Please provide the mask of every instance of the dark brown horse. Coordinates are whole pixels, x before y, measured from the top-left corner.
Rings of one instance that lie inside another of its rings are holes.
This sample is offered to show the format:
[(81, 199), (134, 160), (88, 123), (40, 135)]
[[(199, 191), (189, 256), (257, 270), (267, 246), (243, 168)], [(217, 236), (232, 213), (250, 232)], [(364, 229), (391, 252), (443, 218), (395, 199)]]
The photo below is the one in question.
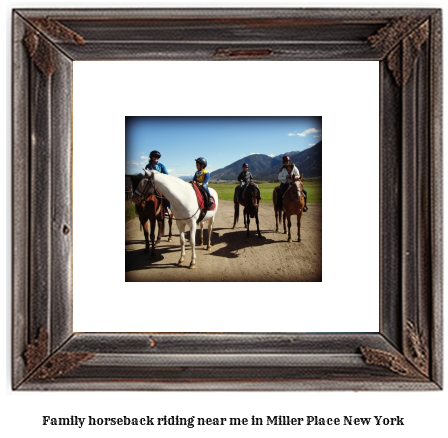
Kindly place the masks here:
[(273, 199), (276, 221), (276, 231), (278, 231), (278, 225), (282, 218), (282, 213), (283, 211), (283, 224), (284, 232), (286, 235), (286, 220), (288, 224), (288, 242), (292, 242), (291, 235), (291, 215), (297, 215), (298, 235), (298, 243), (301, 239), (300, 229), (301, 227), (301, 219), (305, 204), (305, 197), (303, 193), (303, 173), (301, 176), (294, 179), (295, 183), (290, 185), (283, 197), (283, 208), (281, 212), (277, 207), (277, 192), (274, 188)]
[[(162, 198), (154, 189), (154, 183), (150, 178), (141, 197), (142, 191), (137, 190), (145, 186), (143, 181), (145, 177), (141, 174), (131, 176), (132, 188), (134, 195), (132, 199), (136, 206), (136, 212), (138, 213), (141, 226), (143, 228), (145, 239), (145, 254), (149, 254), (149, 238), (151, 241), (152, 251), (150, 256), (155, 256), (155, 245), (159, 244), (164, 233), (165, 225), (164, 216), (165, 218), (165, 208), (166, 198)], [(168, 242), (172, 242), (172, 228), (173, 214), (171, 213), (169, 217), (169, 235)], [(155, 226), (157, 221), (158, 227), (158, 234), (157, 241), (155, 241)], [(150, 225), (150, 233), (148, 230), (148, 221)]]
[(250, 218), (255, 218), (257, 226), (258, 237), (262, 237), (259, 228), (258, 210), (260, 199), (260, 192), (257, 186), (251, 181), (247, 186), (242, 199), (238, 199), (238, 192), (239, 186), (235, 187), (234, 198), (234, 222), (233, 229), (235, 228), (236, 224), (239, 219), (239, 205), (241, 204), (244, 208), (243, 212), (244, 218), (244, 225), (247, 229), (247, 236), (249, 236), (249, 230)]
[[(273, 201), (275, 214), (276, 224), (276, 231), (279, 231), (279, 222), (281, 225), (282, 220), (282, 216), (283, 210), (278, 208), (278, 196), (277, 191), (278, 190), (274, 189), (273, 194)], [(283, 217), (283, 222), (284, 234), (286, 234), (286, 225), (285, 221), (286, 217), (284, 215)]]

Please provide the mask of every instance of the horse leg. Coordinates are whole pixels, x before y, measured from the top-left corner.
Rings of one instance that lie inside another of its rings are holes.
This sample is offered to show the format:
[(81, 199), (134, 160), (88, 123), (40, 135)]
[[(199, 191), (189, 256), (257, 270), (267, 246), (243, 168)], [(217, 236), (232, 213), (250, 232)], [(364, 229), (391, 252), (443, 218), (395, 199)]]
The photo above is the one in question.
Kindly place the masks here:
[(279, 214), (278, 209), (277, 211), (274, 207), (275, 214), (276, 226), (276, 232), (278, 232), (279, 216)]
[(173, 241), (172, 236), (172, 228), (173, 214), (171, 213), (168, 219), (169, 227), (169, 233), (168, 242), (172, 242)]
[(151, 216), (150, 221), (151, 228), (150, 232), (151, 246), (152, 247), (151, 256), (155, 256), (155, 232), (156, 218)]
[(144, 234), (145, 242), (145, 247), (144, 254), (148, 254), (149, 252), (149, 240), (148, 235), (149, 237), (148, 230), (148, 221), (146, 221), (143, 225)]
[(302, 211), (301, 209), (297, 216), (298, 233), (298, 242), (302, 241), (301, 240), (300, 232), (301, 228), (301, 223)]
[[(286, 214), (287, 213), (283, 212), (283, 226), (284, 230), (283, 234), (286, 234), (287, 233), (286, 228)], [(280, 214), (282, 213), (281, 211)]]
[(157, 239), (155, 243), (155, 245), (156, 245), (160, 244), (162, 236), (163, 236), (164, 232), (164, 218), (160, 216), (157, 217), (158, 232)]
[(202, 247), (204, 243), (203, 242), (203, 221), (201, 221), (200, 226), (200, 244)]
[(258, 237), (262, 238), (261, 237), (261, 234), (259, 229), (259, 225), (258, 210), (255, 217), (256, 221), (257, 229)]
[(192, 254), (191, 262), (189, 268), (193, 270), (196, 266), (195, 261), (196, 257), (195, 252), (195, 244), (196, 226), (196, 222), (193, 218), (190, 223), (189, 225), (190, 229), (190, 243)]
[(177, 223), (180, 235), (181, 255), (181, 256), (178, 262), (178, 265), (181, 266), (184, 264), (185, 252), (185, 224), (179, 222)]
[(288, 215), (287, 219), (288, 225), (288, 237), (287, 241), (290, 242), (292, 241), (291, 236), (291, 215)]
[(249, 227), (250, 223), (250, 218), (249, 214), (246, 214), (246, 208), (245, 210), (245, 215), (244, 213), (245, 221), (245, 226), (246, 224), (246, 215), (247, 217), (247, 231), (246, 236), (249, 237), (250, 237)]
[(211, 239), (213, 227), (214, 217), (212, 217), (208, 222), (208, 241), (207, 250), (210, 250), (212, 246), (211, 243)]
[(246, 219), (246, 208), (243, 209), (244, 225), (245, 227), (249, 227), (248, 226)]

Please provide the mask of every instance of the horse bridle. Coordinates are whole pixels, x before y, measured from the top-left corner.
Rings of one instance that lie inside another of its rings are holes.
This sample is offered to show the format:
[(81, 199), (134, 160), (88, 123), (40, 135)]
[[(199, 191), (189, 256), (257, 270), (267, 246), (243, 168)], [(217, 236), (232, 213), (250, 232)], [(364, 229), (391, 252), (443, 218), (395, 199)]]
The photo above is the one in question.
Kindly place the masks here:
[[(298, 187), (297, 190), (297, 198), (296, 195), (293, 195), (293, 197), (291, 200), (291, 191), (289, 195), (291, 201), (295, 198), (299, 200), (299, 201), (302, 199), (303, 195), (302, 190), (303, 192), (303, 187), (301, 191)], [(290, 186), (287, 191), (290, 191), (293, 185), (295, 185), (295, 180), (290, 183)], [(297, 180), (301, 182), (301, 180), (299, 179)], [(286, 193), (285, 194), (286, 196)]]
[[(254, 193), (251, 193), (252, 204), (252, 208), (253, 207), (258, 209), (259, 205), (257, 201), (257, 204), (254, 203), (254, 199), (256, 199), (256, 197)], [(253, 182), (251, 182), (247, 185), (251, 186), (250, 185), (255, 189), (257, 189), (257, 188)]]

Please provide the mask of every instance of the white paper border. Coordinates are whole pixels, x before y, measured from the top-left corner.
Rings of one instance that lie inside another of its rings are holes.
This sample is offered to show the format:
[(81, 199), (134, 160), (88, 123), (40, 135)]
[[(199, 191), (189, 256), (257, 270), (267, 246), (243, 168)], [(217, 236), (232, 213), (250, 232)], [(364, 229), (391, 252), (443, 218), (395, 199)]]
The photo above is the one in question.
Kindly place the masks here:
[[(377, 332), (379, 328), (379, 212), (372, 211), (372, 202), (378, 206), (379, 144), (379, 96), (378, 63), (362, 61), (275, 62), (119, 61), (84, 62), (74, 61), (74, 330), (97, 332), (143, 332), (150, 331), (193, 332)], [(298, 116), (321, 115), (323, 119), (323, 283), (200, 283), (167, 283), (163, 289), (150, 283), (125, 283), (124, 278), (124, 232), (122, 195), (125, 143), (124, 117), (134, 115), (197, 116)], [(106, 215), (94, 184), (100, 174), (107, 179), (109, 190)]]

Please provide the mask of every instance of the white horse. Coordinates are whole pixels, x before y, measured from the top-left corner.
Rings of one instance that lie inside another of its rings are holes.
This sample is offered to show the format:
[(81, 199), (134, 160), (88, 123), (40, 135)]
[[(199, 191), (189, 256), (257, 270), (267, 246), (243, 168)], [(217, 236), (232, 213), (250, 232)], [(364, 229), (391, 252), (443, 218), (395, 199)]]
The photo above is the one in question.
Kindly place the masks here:
[[(190, 184), (176, 177), (152, 171), (145, 169), (147, 176), (153, 178), (155, 189), (166, 197), (170, 201), (172, 209), (180, 234), (181, 252), (181, 256), (177, 265), (183, 265), (185, 256), (185, 230), (187, 225), (190, 230), (190, 243), (192, 251), (192, 256), (189, 268), (194, 270), (196, 257), (195, 252), (195, 248), (196, 222), (199, 217), (201, 210), (198, 205), (196, 194)], [(218, 197), (216, 192), (213, 188), (209, 188), (210, 193), (215, 201), (215, 208), (207, 213), (200, 223), (200, 231), (201, 245), (203, 245), (203, 225), (206, 221), (208, 225), (208, 239), (207, 250), (211, 250), (211, 240), (214, 218), (218, 208)]]

